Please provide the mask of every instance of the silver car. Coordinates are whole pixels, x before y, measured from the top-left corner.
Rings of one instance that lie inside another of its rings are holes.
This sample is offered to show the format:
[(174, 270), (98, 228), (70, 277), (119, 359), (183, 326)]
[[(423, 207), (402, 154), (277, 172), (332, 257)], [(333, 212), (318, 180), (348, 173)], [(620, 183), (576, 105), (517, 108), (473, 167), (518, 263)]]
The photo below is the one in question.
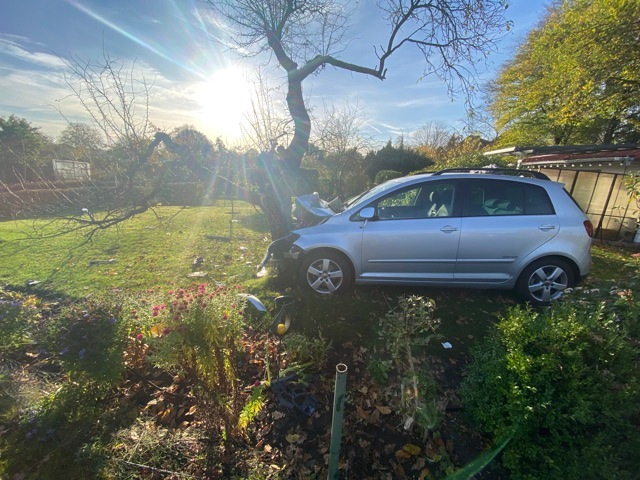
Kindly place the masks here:
[(302, 227), (272, 244), (271, 252), (276, 260), (297, 262), (302, 288), (321, 295), (337, 294), (357, 285), (393, 285), (514, 289), (527, 301), (537, 305), (547, 305), (589, 273), (591, 263), (590, 248), (593, 229), (591, 222), (561, 184), (535, 172), (465, 169), (417, 175), (390, 180), (342, 204), (338, 201), (327, 203), (312, 195), (297, 198), (297, 219)]

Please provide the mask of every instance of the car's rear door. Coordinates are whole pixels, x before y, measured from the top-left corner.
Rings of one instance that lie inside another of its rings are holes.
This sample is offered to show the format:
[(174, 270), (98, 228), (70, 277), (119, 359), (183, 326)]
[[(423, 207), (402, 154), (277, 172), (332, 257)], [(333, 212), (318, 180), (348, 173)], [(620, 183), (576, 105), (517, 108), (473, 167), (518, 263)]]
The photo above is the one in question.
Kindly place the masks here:
[[(376, 219), (367, 221), (363, 226), (360, 279), (406, 282), (418, 282), (451, 280), (453, 276), (460, 233), (460, 218), (454, 215), (455, 207), (455, 181), (431, 181), (395, 192), (373, 203), (378, 215)], [(435, 209), (431, 198), (435, 197), (433, 192), (437, 192), (439, 198), (444, 202)], [(429, 213), (437, 210), (439, 216), (429, 217)]]
[(560, 225), (546, 190), (540, 186), (514, 180), (490, 180), (489, 179), (467, 179), (461, 182), (464, 200), (460, 240), (454, 277), (456, 282), (492, 282), (499, 283), (507, 281), (514, 275), (514, 270), (521, 260), (539, 247), (553, 238), (559, 231)]

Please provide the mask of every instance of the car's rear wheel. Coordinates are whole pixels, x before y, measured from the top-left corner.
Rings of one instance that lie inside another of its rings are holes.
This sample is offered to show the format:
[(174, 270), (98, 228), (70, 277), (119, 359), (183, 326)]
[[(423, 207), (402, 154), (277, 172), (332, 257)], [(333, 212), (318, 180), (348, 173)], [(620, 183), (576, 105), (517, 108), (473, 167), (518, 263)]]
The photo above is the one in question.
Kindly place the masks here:
[(575, 286), (575, 275), (573, 270), (567, 262), (558, 258), (551, 257), (538, 260), (529, 265), (522, 273), (518, 281), (517, 290), (520, 296), (525, 300), (535, 305), (544, 306), (548, 305), (554, 300), (560, 298), (566, 289)]
[(330, 250), (323, 250), (311, 253), (303, 259), (300, 269), (300, 277), (303, 289), (310, 292), (322, 295), (340, 294), (350, 289), (353, 285), (353, 272), (351, 264), (347, 257), (340, 253)]

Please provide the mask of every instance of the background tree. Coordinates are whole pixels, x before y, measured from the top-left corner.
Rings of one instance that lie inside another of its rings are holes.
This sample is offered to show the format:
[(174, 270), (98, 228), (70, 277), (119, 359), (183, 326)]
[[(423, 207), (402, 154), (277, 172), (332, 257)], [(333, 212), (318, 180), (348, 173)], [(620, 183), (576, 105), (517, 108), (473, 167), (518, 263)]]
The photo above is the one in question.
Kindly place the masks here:
[(436, 170), (448, 168), (467, 167), (482, 167), (491, 163), (483, 154), (491, 143), (478, 135), (469, 135), (465, 137), (459, 134), (449, 131), (446, 141), (442, 142), (444, 135), (440, 138), (440, 143), (422, 144), (414, 148), (416, 151), (432, 160), (432, 164), (422, 171)]
[(434, 121), (430, 121), (422, 125), (410, 135), (410, 143), (416, 151), (428, 158), (432, 159), (435, 164), (444, 165), (445, 163), (444, 156), (448, 146), (457, 135), (451, 126), (444, 122)]
[(242, 126), (244, 145), (259, 152), (269, 151), (276, 144), (285, 144), (289, 142), (293, 134), (293, 121), (287, 114), (286, 109), (278, 98), (278, 89), (270, 84), (262, 69), (258, 68), (256, 72), (256, 79), (254, 83), (254, 93), (251, 100), (251, 110), (246, 117), (248, 124)]
[(41, 154), (52, 145), (49, 138), (40, 132), (39, 127), (33, 127), (26, 119), (11, 115), (7, 117), (0, 117), (0, 181), (8, 183), (24, 180), (36, 180), (42, 177), (41, 172), (51, 159), (46, 158)]
[(427, 148), (432, 149), (435, 151), (446, 146), (453, 134), (453, 129), (448, 123), (441, 121), (429, 121), (417, 128), (410, 136), (410, 143), (417, 148)]
[(81, 123), (69, 123), (58, 137), (57, 142), (59, 153), (72, 160), (79, 161), (90, 161), (95, 158), (97, 152), (103, 149), (104, 143), (99, 131), (90, 125)]
[(499, 144), (561, 145), (572, 143), (605, 143), (637, 142), (640, 138), (640, 13), (640, 3), (623, 0), (571, 0), (553, 5), (539, 27), (531, 31), (513, 59), (502, 70), (492, 88), (490, 107), (500, 133)]
[(484, 167), (496, 160), (489, 160), (484, 154), (491, 142), (487, 141), (477, 135), (471, 135), (464, 137), (454, 134), (448, 143), (439, 160), (438, 166), (444, 168), (469, 167)]
[[(188, 148), (197, 163), (213, 171), (217, 168), (218, 157), (215, 153), (216, 148), (206, 135), (199, 131), (195, 127), (188, 125), (184, 125), (173, 130), (170, 135), (175, 142)], [(191, 171), (183, 167), (181, 172), (173, 171), (172, 174), (176, 177), (193, 181), (200, 179)], [(223, 142), (219, 140), (218, 149), (222, 150), (226, 148)]]
[(57, 158), (90, 163), (92, 171), (92, 178), (99, 178), (104, 177), (109, 170), (109, 165), (105, 161), (105, 153), (104, 142), (100, 133), (97, 129), (88, 124), (78, 123), (69, 123), (61, 133), (57, 139), (55, 148)]
[[(146, 79), (143, 72), (136, 68), (135, 64), (127, 65), (123, 62), (113, 59), (105, 52), (101, 61), (85, 61), (78, 57), (71, 57), (66, 62), (69, 72), (66, 78), (66, 83), (91, 119), (91, 129), (99, 132), (106, 147), (115, 149), (118, 153), (118, 160), (113, 163), (116, 172), (131, 165), (144, 153), (155, 129), (149, 118), (149, 93), (152, 86)], [(57, 110), (66, 119), (61, 103)], [(69, 121), (69, 125), (75, 124)]]
[(357, 100), (347, 102), (340, 107), (333, 105), (324, 105), (324, 115), (316, 122), (318, 126), (314, 142), (315, 149), (311, 149), (315, 154), (305, 156), (304, 165), (308, 165), (310, 159), (315, 159), (313, 167), (317, 167), (320, 173), (319, 178), (323, 185), (325, 198), (333, 198), (337, 196), (345, 199), (364, 190), (366, 186), (366, 180), (362, 175), (364, 158), (361, 152), (372, 145), (372, 140), (363, 133), (363, 126), (365, 122), (366, 113)]
[(412, 149), (407, 148), (402, 145), (395, 146), (389, 141), (383, 148), (375, 152), (369, 152), (365, 157), (364, 161), (366, 166), (365, 172), (369, 180), (370, 184), (374, 184), (376, 176), (380, 171), (387, 170), (399, 172), (404, 175), (414, 172), (425, 170), (428, 166), (433, 165), (433, 161), (423, 155)]

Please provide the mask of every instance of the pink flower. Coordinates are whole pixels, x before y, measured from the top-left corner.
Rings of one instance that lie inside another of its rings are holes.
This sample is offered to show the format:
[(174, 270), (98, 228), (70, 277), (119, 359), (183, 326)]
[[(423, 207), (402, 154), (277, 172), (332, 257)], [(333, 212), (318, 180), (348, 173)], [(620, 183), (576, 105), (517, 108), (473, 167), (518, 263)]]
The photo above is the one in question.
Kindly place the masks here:
[(143, 334), (141, 333), (139, 333), (136, 337), (137, 340), (142, 340), (143, 338)]

